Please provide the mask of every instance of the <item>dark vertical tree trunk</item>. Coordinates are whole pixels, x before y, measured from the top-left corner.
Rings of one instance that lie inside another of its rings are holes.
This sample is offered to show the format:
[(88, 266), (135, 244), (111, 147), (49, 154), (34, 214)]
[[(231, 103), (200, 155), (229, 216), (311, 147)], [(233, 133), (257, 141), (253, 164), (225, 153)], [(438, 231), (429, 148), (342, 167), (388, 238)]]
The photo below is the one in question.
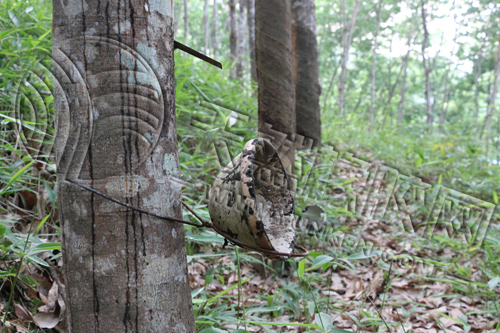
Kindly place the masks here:
[(162, 215), (181, 217), (181, 189), (176, 179), (179, 175), (175, 118), (175, 94), (173, 44), (173, 0), (113, 2), (89, 0), (83, 2), (71, 1), (53, 1), (53, 53), (55, 77), (56, 146), (58, 186), (62, 238), (70, 332), (194, 332), (195, 326), (188, 278), (183, 226), (141, 214), (93, 194), (68, 181), (73, 179), (122, 201)]
[(295, 90), (296, 98), (295, 110), (296, 116), (296, 133), (306, 138), (312, 139), (312, 147), (319, 147), (321, 144), (321, 124), (319, 98), (321, 92), (321, 88), (319, 82), (319, 73), (318, 54), (316, 34), (316, 24), (315, 5), (314, 0), (293, 0), (293, 16), (294, 22), (293, 29), (293, 33), (295, 69), (295, 78), (296, 86)]
[(338, 86), (339, 95), (338, 99), (339, 109), (339, 115), (344, 116), (345, 98), (345, 89), (347, 78), (347, 71), (348, 73), (347, 65), (349, 57), (349, 52), (352, 41), (355, 26), (357, 17), (360, 0), (355, 0), (352, 16), (348, 27), (347, 22), (347, 11), (346, 7), (345, 0), (342, 0), (343, 24), (343, 50), (341, 58), (341, 71), (340, 78)]
[(383, 0), (379, 0), (379, 1), (376, 13), (376, 29), (374, 34), (373, 43), (372, 57), (371, 74), (371, 84), (370, 101), (369, 114), (370, 120), (369, 129), (371, 130), (373, 126), (374, 118), (375, 91), (376, 77), (376, 70), (377, 48), (378, 36), (380, 28), (380, 14)]
[(218, 58), (218, 46), (219, 48), (218, 41), (218, 5), (217, 0), (213, 0), (212, 17), (212, 36), (213, 54), (214, 58)]
[(258, 81), (257, 74), (255, 59), (255, 0), (247, 0), (247, 22), (249, 38), (250, 58), (250, 64), (251, 78), (256, 82)]
[(189, 31), (189, 17), (188, 4), (188, 0), (183, 0), (184, 8), (184, 42), (187, 43), (188, 43)]
[(234, 79), (236, 77), (236, 73), (237, 67), (235, 62), (238, 56), (238, 39), (237, 32), (238, 34), (237, 23), (236, 0), (229, 0), (229, 30), (230, 56), (230, 60), (233, 67), (231, 71), (231, 75)]
[(291, 0), (255, 0), (256, 55), (258, 86), (259, 135), (269, 139), (278, 150), (287, 171), (291, 173), (294, 161), (294, 143), (296, 127), (295, 104), (295, 87), (293, 73), (292, 34), (292, 21)]
[(205, 54), (208, 54), (210, 47), (210, 32), (209, 11), (209, 0), (205, 0), (204, 5), (203, 17), (204, 37), (204, 46)]

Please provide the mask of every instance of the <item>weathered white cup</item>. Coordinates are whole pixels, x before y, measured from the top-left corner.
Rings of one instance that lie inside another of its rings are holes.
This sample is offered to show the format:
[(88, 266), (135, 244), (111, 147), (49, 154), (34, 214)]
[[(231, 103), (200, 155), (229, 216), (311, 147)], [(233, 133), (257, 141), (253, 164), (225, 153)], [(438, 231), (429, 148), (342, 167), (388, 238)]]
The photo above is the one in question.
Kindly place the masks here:
[[(270, 142), (260, 137), (247, 142), (242, 153), (226, 166), (217, 177), (209, 193), (209, 203), (208, 207), (213, 224), (221, 231), (239, 241), (259, 248), (286, 253), (292, 253), (295, 246), (295, 224), (294, 201), (291, 187), (288, 177), (276, 150)], [(267, 255), (273, 259), (286, 259), (286, 256)]]

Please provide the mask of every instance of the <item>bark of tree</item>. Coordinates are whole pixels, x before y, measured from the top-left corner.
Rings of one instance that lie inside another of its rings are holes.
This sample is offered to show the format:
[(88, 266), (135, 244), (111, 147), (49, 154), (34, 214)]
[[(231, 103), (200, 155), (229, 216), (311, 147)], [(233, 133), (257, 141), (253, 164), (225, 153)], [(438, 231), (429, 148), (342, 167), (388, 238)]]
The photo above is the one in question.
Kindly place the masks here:
[(184, 8), (184, 43), (188, 43), (189, 31), (189, 17), (188, 4), (188, 0), (183, 0)]
[(426, 56), (426, 50), (428, 46), (429, 40), (429, 33), (427, 27), (427, 16), (425, 8), (425, 1), (421, 0), (421, 13), (423, 25), (424, 38), (422, 44), (421, 49), (422, 61), (425, 79), (425, 88), (426, 110), (426, 114), (427, 118), (426, 122), (427, 128), (428, 133), (432, 134), (433, 130), (432, 128), (433, 124), (432, 103), (431, 104), (432, 97), (431, 90), (430, 75), (433, 69), (433, 65), (428, 63), (428, 60)]
[(218, 39), (218, 5), (217, 0), (213, 0), (212, 17), (212, 36), (213, 54), (214, 58), (218, 58), (218, 46), (219, 48)]
[(258, 90), (259, 136), (269, 139), (278, 150), (286, 170), (291, 174), (294, 161), (295, 147), (294, 143), (296, 127), (295, 104), (295, 87), (293, 73), (292, 34), (292, 21), (291, 0), (256, 0), (255, 5), (256, 45), (256, 58), (258, 82)]
[(238, 34), (237, 23), (236, 4), (236, 0), (229, 0), (229, 27), (230, 33), (229, 31), (230, 53), (230, 60), (233, 67), (231, 71), (231, 77), (235, 78), (237, 76), (236, 71), (237, 71), (237, 67), (235, 62), (238, 56), (238, 39), (237, 32)]
[(494, 73), (492, 90), (491, 90), (488, 110), (480, 133), (480, 137), (481, 139), (486, 130), (487, 136), (487, 141), (490, 135), (491, 124), (491, 120), (493, 113), (495, 109), (496, 97), (498, 90), (498, 79), (500, 72), (500, 34), (498, 40), (498, 45), (496, 53), (495, 65), (495, 69)]
[(204, 5), (203, 17), (204, 35), (204, 46), (205, 54), (208, 54), (210, 47), (210, 32), (209, 11), (209, 0), (205, 0)]
[(251, 78), (256, 82), (258, 81), (257, 74), (256, 64), (255, 59), (255, 0), (247, 0), (247, 22), (249, 38), (250, 58), (250, 64)]
[(293, 16), (294, 21), (293, 28), (294, 63), (295, 79), (296, 86), (295, 91), (296, 100), (295, 104), (296, 122), (296, 130), (297, 134), (312, 140), (312, 147), (319, 147), (321, 144), (321, 123), (319, 99), (321, 91), (321, 87), (319, 83), (319, 73), (318, 54), (316, 34), (316, 27), (315, 4), (314, 0), (292, 0)]
[(351, 19), (348, 27), (347, 24), (347, 20), (346, 7), (345, 0), (342, 0), (343, 24), (343, 50), (341, 58), (341, 73), (338, 88), (339, 95), (338, 99), (339, 107), (339, 115), (343, 116), (345, 112), (344, 113), (345, 101), (345, 96), (344, 96), (348, 70), (347, 65), (349, 57), (349, 52), (352, 41), (355, 26), (360, 2), (360, 0), (356, 0), (353, 11)]
[(126, 4), (89, 0), (85, 1), (53, 2), (53, 52), (55, 79), (56, 147), (58, 187), (66, 286), (69, 332), (195, 332), (195, 326), (188, 278), (183, 226), (138, 213), (80, 188), (66, 180), (73, 179), (122, 201), (162, 215), (181, 218), (181, 188), (175, 180), (179, 173), (175, 119), (173, 0), (163, 0), (153, 3), (141, 0), (131, 0)]
[(379, 0), (379, 2), (376, 13), (376, 28), (373, 39), (373, 51), (371, 69), (371, 83), (370, 100), (369, 115), (370, 119), (369, 130), (371, 130), (373, 126), (374, 118), (375, 91), (376, 77), (376, 70), (377, 48), (377, 44), (378, 40), (377, 40), (380, 28), (380, 16), (383, 0)]

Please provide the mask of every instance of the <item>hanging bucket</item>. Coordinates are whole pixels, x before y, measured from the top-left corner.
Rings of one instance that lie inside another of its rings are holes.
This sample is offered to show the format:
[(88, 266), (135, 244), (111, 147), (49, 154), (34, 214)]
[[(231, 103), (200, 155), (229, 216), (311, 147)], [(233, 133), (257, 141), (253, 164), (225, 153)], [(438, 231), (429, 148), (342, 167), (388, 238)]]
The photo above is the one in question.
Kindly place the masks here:
[[(231, 237), (246, 244), (263, 249), (292, 254), (295, 246), (295, 225), (294, 202), (291, 186), (288, 177), (276, 150), (270, 142), (261, 138), (248, 141), (242, 153), (226, 166), (217, 177), (209, 193), (209, 211), (214, 226)], [(287, 256), (267, 255), (272, 259), (287, 259)]]

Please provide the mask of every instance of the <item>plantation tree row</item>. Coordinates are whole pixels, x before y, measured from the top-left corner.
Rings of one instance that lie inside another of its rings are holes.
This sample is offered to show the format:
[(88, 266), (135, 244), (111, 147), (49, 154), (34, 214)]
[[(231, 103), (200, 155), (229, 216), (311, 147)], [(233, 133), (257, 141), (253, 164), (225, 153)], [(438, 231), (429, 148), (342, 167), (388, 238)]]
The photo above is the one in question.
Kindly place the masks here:
[[(345, 0), (339, 1), (315, 0), (321, 91), (322, 119), (339, 116), (346, 120), (353, 115), (365, 118), (368, 129), (401, 128), (405, 126), (422, 133), (440, 133), (473, 135), (490, 145), (498, 146), (499, 129), (498, 80), (500, 69), (500, 4), (491, 1), (415, 0), (410, 1), (388, 0)], [(233, 63), (232, 77), (242, 78), (243, 82), (258, 81), (255, 66), (255, 0), (222, 0), (191, 2), (177, 0), (176, 37), (214, 56), (225, 57)], [(298, 1), (292, 1), (292, 21), (300, 24), (296, 11)], [(308, 66), (294, 50), (299, 72), (293, 73), (300, 76), (301, 66)]]

